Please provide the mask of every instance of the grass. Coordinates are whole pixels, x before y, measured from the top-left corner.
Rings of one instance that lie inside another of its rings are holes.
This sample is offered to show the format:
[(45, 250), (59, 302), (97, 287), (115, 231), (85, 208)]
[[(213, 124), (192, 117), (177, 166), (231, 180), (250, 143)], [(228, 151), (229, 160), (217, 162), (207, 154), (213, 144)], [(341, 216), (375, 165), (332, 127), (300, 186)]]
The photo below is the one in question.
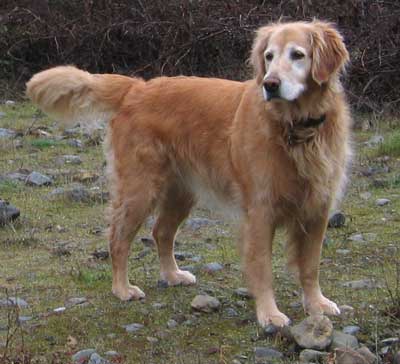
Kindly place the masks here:
[[(148, 294), (145, 302), (120, 302), (111, 295), (111, 261), (92, 258), (93, 251), (107, 249), (106, 237), (100, 233), (107, 226), (104, 217), (105, 203), (80, 203), (50, 201), (44, 197), (54, 188), (68, 185), (84, 172), (95, 175), (104, 173), (104, 162), (101, 145), (95, 143), (80, 150), (56, 139), (61, 131), (53, 127), (54, 123), (29, 104), (0, 107), (7, 115), (0, 120), (0, 126), (22, 131), (22, 147), (17, 147), (15, 141), (0, 141), (0, 174), (7, 174), (25, 168), (53, 176), (53, 186), (35, 187), (0, 179), (0, 197), (21, 208), (21, 218), (14, 224), (0, 228), (0, 299), (8, 295), (19, 295), (29, 303), (29, 307), (20, 310), (17, 314), (33, 317), (28, 323), (18, 326), (15, 322), (7, 323), (7, 311), (0, 308), (0, 359), (4, 349), (1, 344), (6, 342), (7, 331), (1, 328), (11, 326), (17, 329), (17, 334), (8, 346), (7, 357), (18, 357), (22, 347), (33, 363), (69, 363), (71, 354), (81, 349), (94, 347), (101, 355), (113, 349), (122, 355), (124, 363), (184, 364), (199, 363), (232, 363), (233, 359), (252, 364), (254, 346), (270, 346), (287, 353), (289, 344), (282, 338), (265, 338), (255, 321), (254, 302), (235, 296), (234, 289), (245, 286), (236, 249), (236, 223), (229, 221), (195, 230), (182, 226), (176, 250), (192, 253), (201, 257), (200, 263), (187, 259), (179, 265), (194, 265), (198, 282), (195, 287), (177, 287), (165, 289), (158, 286), (158, 260), (156, 252), (143, 246), (139, 238), (151, 236), (149, 226), (142, 227), (132, 247), (128, 276)], [(324, 249), (321, 270), (321, 284), (326, 295), (341, 304), (348, 304), (355, 308), (354, 317), (346, 320), (334, 318), (334, 327), (339, 330), (350, 323), (361, 326), (359, 340), (373, 349), (379, 340), (399, 334), (400, 320), (397, 309), (400, 252), (397, 246), (399, 240), (400, 202), (398, 139), (391, 140), (400, 133), (383, 129), (385, 147), (375, 154), (363, 142), (370, 138), (370, 132), (355, 133), (357, 151), (350, 186), (342, 208), (347, 218), (346, 227), (327, 231), (328, 242)], [(304, 313), (294, 304), (301, 301), (299, 288), (286, 271), (283, 244), (285, 235), (279, 231), (276, 241), (273, 266), (278, 305), (296, 323), (304, 318)], [(198, 315), (191, 311), (190, 302), (198, 293), (209, 293), (221, 300), (222, 308), (219, 312)], [(382, 283), (382, 287), (370, 290), (356, 290), (342, 287), (343, 281), (372, 278)], [(83, 161), (81, 165), (56, 165), (55, 160), (63, 154), (79, 154)], [(55, 313), (53, 309), (64, 306), (70, 297), (86, 297), (88, 304), (67, 309), (61, 313)], [(201, 269), (202, 264), (218, 261), (225, 266), (221, 272), (210, 275)], [(376, 238), (364, 243), (352, 243), (347, 238), (355, 233), (376, 234)], [(23, 132), (30, 127), (45, 127), (51, 134), (48, 139)], [(136, 334), (128, 334), (122, 326), (133, 322), (145, 324), (144, 329)], [(367, 167), (382, 167), (383, 163), (390, 168), (388, 173), (380, 169), (371, 177), (366, 177), (359, 171)], [(194, 216), (222, 219), (219, 215), (198, 209)], [(392, 201), (389, 205), (377, 208), (374, 200), (385, 197)], [(71, 255), (54, 254), (59, 246), (67, 248)], [(169, 329), (166, 324), (171, 318), (181, 323), (175, 328)], [(228, 308), (233, 308), (239, 316), (231, 318), (225, 313)], [(360, 196), (364, 191), (372, 194), (367, 200)], [(68, 337), (73, 337), (77, 343), (71, 348)], [(341, 248), (351, 250), (347, 255), (339, 254)], [(379, 185), (372, 183), (375, 178), (386, 182)], [(162, 303), (164, 308), (156, 308), (155, 303)], [(87, 181), (89, 188), (97, 182)], [(290, 355), (285, 362), (294, 363)], [(382, 160), (382, 155), (389, 155), (388, 159)]]

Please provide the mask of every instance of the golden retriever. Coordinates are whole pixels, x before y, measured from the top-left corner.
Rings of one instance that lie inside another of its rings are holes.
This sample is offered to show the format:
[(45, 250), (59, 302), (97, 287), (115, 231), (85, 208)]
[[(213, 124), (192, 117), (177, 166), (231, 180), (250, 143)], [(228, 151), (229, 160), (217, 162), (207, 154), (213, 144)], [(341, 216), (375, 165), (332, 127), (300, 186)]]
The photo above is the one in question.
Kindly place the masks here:
[(245, 82), (193, 77), (159, 77), (149, 81), (117, 75), (91, 74), (71, 66), (56, 67), (36, 74), (27, 84), (27, 95), (43, 110), (64, 120), (78, 120), (87, 124), (103, 116), (110, 119), (105, 148), (111, 185), (112, 209), (109, 236), (113, 275), (112, 292), (123, 301), (145, 297), (140, 288), (129, 283), (127, 266), (131, 242), (143, 222), (154, 211), (158, 211), (153, 233), (159, 252), (161, 278), (171, 285), (190, 285), (196, 282), (195, 276), (178, 268), (173, 252), (174, 240), (178, 227), (187, 216), (205, 189), (221, 202), (240, 211), (242, 222), (242, 237), (240, 245), (245, 276), (250, 290), (255, 297), (258, 322), (263, 326), (270, 324), (281, 326), (289, 324), (289, 318), (279, 310), (274, 299), (271, 258), (274, 232), (280, 225), (288, 231), (288, 265), (292, 268), (302, 287), (304, 309), (311, 314), (339, 314), (337, 305), (323, 296), (319, 283), (319, 270), (321, 249), (330, 210), (343, 189), (350, 152), (349, 137), (351, 118), (339, 78), (349, 57), (341, 36), (330, 23), (315, 21), (280, 23), (264, 26), (257, 31), (250, 58), (256, 78)]

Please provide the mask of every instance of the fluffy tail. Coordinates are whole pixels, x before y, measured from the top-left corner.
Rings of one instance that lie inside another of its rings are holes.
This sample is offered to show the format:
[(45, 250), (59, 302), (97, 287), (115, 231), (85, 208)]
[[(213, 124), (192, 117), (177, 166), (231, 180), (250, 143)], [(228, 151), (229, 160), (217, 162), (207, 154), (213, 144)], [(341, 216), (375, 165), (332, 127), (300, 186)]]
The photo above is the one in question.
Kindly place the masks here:
[(27, 96), (44, 111), (64, 123), (73, 123), (79, 122), (84, 125), (89, 126), (92, 124), (109, 120), (121, 106), (125, 96), (133, 84), (139, 80), (120, 75), (102, 74), (91, 74), (85, 71), (80, 70), (72, 66), (60, 66), (35, 74), (27, 84)]

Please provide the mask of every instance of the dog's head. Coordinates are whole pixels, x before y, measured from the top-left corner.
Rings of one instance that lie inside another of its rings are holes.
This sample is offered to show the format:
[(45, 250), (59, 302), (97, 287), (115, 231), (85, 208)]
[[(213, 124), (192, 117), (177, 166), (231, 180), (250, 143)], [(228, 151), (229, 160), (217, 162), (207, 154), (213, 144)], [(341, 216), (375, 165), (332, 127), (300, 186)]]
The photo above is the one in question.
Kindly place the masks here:
[(343, 38), (331, 24), (319, 21), (309, 22), (277, 23), (260, 28), (257, 32), (253, 46), (250, 60), (254, 68), (257, 83), (262, 87), (265, 100), (269, 101), (274, 98), (292, 101), (298, 99), (312, 84), (321, 86), (337, 79), (339, 74), (349, 60), (349, 55), (343, 42)]

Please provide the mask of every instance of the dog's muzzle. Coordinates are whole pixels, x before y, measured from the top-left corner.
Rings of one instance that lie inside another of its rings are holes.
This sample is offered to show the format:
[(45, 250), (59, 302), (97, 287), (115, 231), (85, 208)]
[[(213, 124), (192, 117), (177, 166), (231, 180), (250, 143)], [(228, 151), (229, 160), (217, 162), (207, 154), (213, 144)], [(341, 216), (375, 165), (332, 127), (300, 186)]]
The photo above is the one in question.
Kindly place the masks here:
[(280, 87), (281, 83), (280, 79), (279, 79), (275, 77), (269, 77), (264, 80), (263, 85), (263, 94), (265, 101), (269, 101), (274, 98), (280, 98)]

